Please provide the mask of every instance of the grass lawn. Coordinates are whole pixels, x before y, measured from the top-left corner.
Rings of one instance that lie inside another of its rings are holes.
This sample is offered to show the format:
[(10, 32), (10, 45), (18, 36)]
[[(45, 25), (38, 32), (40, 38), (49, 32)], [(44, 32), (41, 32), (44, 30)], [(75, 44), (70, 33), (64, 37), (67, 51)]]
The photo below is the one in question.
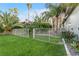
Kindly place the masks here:
[(36, 40), (46, 41), (49, 42), (49, 41), (53, 43), (59, 43), (61, 41), (61, 37), (59, 36), (49, 36), (51, 37), (47, 36), (44, 36), (40, 35), (42, 36), (37, 35), (36, 37), (35, 35)]
[(66, 55), (65, 49), (63, 45), (56, 44), (43, 42), (36, 40), (31, 39), (33, 38), (25, 38), (11, 35), (0, 35), (0, 55), (3, 56), (11, 56), (9, 55), (14, 56), (62, 56)]

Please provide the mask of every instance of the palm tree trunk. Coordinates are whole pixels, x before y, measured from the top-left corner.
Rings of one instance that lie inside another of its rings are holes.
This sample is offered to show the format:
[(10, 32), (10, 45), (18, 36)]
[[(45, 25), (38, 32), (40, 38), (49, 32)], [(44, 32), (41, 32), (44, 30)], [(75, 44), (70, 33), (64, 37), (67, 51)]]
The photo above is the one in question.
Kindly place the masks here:
[(29, 7), (28, 10), (28, 19), (29, 21), (30, 12)]
[(4, 30), (4, 34), (11, 34), (12, 30), (10, 27), (6, 27)]
[(32, 4), (31, 3), (27, 3), (28, 11), (28, 21), (29, 19), (30, 13), (30, 9), (32, 6)]
[(57, 33), (58, 27), (58, 17), (57, 20), (56, 31)]
[(56, 28), (55, 32), (57, 33), (58, 27), (58, 17), (56, 17)]
[(54, 22), (55, 22), (53, 18), (53, 32), (55, 28)]

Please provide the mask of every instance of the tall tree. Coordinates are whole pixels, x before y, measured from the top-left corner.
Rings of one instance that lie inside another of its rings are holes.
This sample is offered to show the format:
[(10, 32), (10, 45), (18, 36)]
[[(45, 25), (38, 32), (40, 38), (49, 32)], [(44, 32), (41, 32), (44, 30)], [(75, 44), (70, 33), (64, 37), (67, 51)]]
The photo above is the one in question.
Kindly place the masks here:
[[(46, 6), (49, 10), (50, 11), (45, 11), (43, 14), (45, 19), (49, 20), (49, 18), (52, 18), (53, 20), (53, 31), (54, 29), (57, 30), (58, 26), (58, 15), (59, 15), (61, 11), (58, 4), (54, 5), (55, 4), (46, 4)], [(45, 14), (45, 15), (44, 16), (44, 14)]]
[(28, 19), (29, 21), (30, 12), (31, 7), (32, 9), (32, 4), (31, 3), (27, 3), (28, 11)]
[[(60, 4), (46, 4), (46, 6), (49, 10), (49, 12), (47, 11), (44, 13), (48, 15), (45, 15), (45, 17), (49, 15), (49, 18), (54, 16), (56, 20), (56, 25), (55, 23), (56, 27), (59, 27), (58, 26), (58, 21), (59, 17), (62, 13), (66, 16), (60, 16), (63, 17), (63, 21), (65, 17), (67, 20), (68, 17), (74, 9), (78, 4), (74, 3), (60, 3), (62, 4), (58, 3)], [(65, 22), (65, 21), (64, 20), (64, 22)], [(56, 28), (56, 29), (57, 29), (58, 28)]]
[(12, 13), (5, 12), (1, 12), (0, 15), (0, 25), (1, 27), (4, 31), (4, 33), (8, 33), (12, 31), (13, 28), (18, 27), (23, 27), (19, 22), (19, 18), (18, 17), (11, 14)]
[(63, 25), (67, 19), (71, 14), (74, 9), (79, 5), (79, 3), (63, 3), (60, 5), (64, 10), (65, 8), (65, 13), (64, 11), (65, 15), (65, 18), (63, 22)]
[(11, 14), (17, 16), (18, 14), (18, 9), (16, 8), (10, 8), (9, 11)]

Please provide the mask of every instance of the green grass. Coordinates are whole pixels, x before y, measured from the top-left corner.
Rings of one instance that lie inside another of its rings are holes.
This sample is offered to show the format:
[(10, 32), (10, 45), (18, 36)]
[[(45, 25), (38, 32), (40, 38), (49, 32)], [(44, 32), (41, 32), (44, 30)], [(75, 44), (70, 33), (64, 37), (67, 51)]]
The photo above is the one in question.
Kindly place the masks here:
[(35, 40), (34, 40), (31, 38), (25, 38), (11, 35), (0, 35), (0, 55), (3, 56), (62, 56), (66, 55), (66, 53), (63, 45), (61, 45), (50, 43), (43, 42)]
[(45, 36), (39, 35), (41, 36), (38, 35), (36, 36), (35, 37), (36, 40), (40, 40), (49, 42), (50, 39), (50, 42), (57, 43), (61, 42), (61, 37), (59, 36)]

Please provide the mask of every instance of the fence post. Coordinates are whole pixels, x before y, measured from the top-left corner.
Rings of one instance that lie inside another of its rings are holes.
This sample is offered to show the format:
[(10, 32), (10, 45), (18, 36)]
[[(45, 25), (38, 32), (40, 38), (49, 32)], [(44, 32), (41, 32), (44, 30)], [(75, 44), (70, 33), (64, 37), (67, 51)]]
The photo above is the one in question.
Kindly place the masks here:
[(35, 37), (35, 27), (33, 30), (33, 40)]
[(30, 37), (29, 30), (28, 28), (28, 37)]

